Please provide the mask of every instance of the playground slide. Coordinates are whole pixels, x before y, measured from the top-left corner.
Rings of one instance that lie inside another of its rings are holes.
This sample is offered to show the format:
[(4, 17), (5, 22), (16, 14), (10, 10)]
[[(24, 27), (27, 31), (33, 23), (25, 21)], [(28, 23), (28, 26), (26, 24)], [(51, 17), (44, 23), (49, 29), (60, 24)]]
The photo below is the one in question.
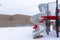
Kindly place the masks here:
[(39, 34), (43, 32), (44, 32), (45, 28), (46, 30), (46, 25), (43, 23), (41, 23), (38, 21), (42, 19), (42, 16), (47, 16), (47, 14), (45, 13), (41, 13), (37, 14), (31, 17), (30, 19), (32, 23), (38, 25), (39, 28), (37, 30), (39, 31), (33, 31), (34, 36), (35, 34)]

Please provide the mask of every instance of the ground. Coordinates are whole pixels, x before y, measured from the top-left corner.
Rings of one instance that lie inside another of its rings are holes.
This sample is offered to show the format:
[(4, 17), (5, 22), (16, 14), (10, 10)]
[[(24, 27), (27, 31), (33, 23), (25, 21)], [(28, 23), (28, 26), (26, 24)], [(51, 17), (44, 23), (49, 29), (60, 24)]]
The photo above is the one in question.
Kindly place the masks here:
[(28, 27), (24, 26), (26, 27), (8, 27), (0, 28), (0, 40), (60, 40), (60, 36), (58, 39), (56, 36), (56, 32), (53, 30), (51, 31), (49, 36), (45, 33), (47, 32), (43, 32), (42, 34), (44, 37), (43, 38), (33, 39), (32, 30), (33, 32), (32, 26), (26, 26)]

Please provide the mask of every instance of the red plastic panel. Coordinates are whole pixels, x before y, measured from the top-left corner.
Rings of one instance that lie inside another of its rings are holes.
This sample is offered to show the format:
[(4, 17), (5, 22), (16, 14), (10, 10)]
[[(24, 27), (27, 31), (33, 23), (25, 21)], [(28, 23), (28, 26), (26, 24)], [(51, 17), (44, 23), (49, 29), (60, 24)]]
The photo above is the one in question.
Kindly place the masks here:
[[(47, 19), (47, 18), (51, 20), (56, 20), (56, 16), (44, 16), (41, 18)], [(57, 17), (60, 19), (60, 16)]]
[(35, 29), (37, 29), (37, 25), (35, 23), (33, 29), (37, 30)]

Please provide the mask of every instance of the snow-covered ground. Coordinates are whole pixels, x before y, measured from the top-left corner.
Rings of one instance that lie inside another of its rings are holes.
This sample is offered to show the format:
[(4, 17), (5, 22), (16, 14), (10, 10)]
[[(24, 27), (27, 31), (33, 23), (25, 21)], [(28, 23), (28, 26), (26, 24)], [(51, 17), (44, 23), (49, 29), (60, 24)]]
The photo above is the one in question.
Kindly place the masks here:
[(0, 28), (0, 40), (32, 40), (33, 39), (32, 36), (32, 27), (3, 27), (5, 28)]
[(32, 30), (33, 32), (32, 25), (31, 27), (29, 26), (26, 27), (5, 27), (7, 28), (3, 27), (5, 28), (0, 28), (0, 40), (60, 40), (60, 37), (58, 38), (57, 39), (56, 35), (55, 31), (51, 31), (49, 36), (45, 34), (47, 33), (43, 32), (43, 36), (45, 36), (43, 38), (35, 39), (33, 39)]

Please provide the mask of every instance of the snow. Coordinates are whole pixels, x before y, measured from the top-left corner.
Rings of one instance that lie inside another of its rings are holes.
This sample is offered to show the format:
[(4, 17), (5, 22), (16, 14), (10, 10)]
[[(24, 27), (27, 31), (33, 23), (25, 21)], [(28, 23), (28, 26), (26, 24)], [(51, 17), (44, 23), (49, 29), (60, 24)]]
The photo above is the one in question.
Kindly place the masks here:
[(0, 40), (60, 40), (60, 36), (58, 39), (56, 36), (56, 34), (54, 30), (50, 32), (49, 36), (45, 33), (47, 32), (43, 32), (42, 34), (44, 37), (43, 38), (33, 39), (33, 37), (32, 33), (33, 29), (32, 26), (26, 26), (24, 27), (6, 27), (0, 28)]
[(32, 40), (32, 36), (31, 38), (32, 34), (31, 36), (32, 32), (32, 28), (30, 27), (5, 27), (7, 28), (3, 27), (5, 28), (0, 28), (0, 40)]

